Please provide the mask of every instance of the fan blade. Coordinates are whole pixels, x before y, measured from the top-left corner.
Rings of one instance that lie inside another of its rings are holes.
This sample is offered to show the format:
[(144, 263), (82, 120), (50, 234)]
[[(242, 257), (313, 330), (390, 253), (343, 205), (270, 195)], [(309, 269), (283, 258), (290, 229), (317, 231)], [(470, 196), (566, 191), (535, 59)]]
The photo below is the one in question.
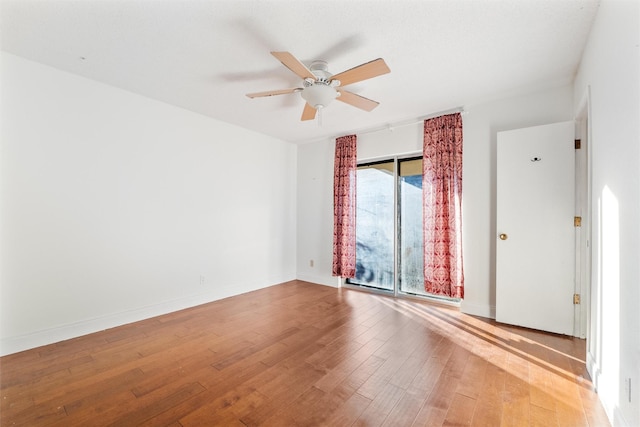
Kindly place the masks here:
[(317, 110), (307, 103), (305, 103), (305, 104), (301, 118), (301, 121), (312, 120), (315, 118)]
[(353, 68), (335, 75), (331, 77), (331, 80), (340, 80), (340, 86), (345, 86), (391, 72), (389, 68), (382, 58), (378, 58), (378, 59), (365, 63)]
[(348, 104), (366, 111), (371, 111), (380, 104), (379, 103), (351, 92), (342, 89), (338, 89), (340, 96), (336, 98), (338, 100)]
[(315, 81), (317, 78), (303, 63), (296, 58), (289, 52), (270, 52), (275, 57), (286, 67), (303, 79), (307, 78), (311, 78)]
[(287, 94), (297, 92), (299, 92), (303, 90), (303, 88), (289, 88), (291, 89), (286, 89), (269, 91), (254, 93), (250, 93), (245, 95), (250, 98), (263, 97), (278, 95)]

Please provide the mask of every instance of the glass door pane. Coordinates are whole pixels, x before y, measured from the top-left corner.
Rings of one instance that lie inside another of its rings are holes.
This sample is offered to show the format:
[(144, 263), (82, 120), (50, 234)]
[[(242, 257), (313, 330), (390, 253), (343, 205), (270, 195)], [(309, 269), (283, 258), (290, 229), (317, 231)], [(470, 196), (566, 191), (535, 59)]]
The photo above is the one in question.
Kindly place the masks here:
[(385, 290), (394, 291), (394, 190), (395, 184), (394, 169), (394, 160), (369, 164), (359, 166), (357, 173), (356, 254), (356, 279), (349, 279), (349, 283), (371, 287)]
[(398, 274), (399, 288), (400, 292), (419, 295), (428, 295), (424, 289), (422, 211), (422, 157), (409, 159), (399, 160), (398, 167), (398, 262), (399, 270)]

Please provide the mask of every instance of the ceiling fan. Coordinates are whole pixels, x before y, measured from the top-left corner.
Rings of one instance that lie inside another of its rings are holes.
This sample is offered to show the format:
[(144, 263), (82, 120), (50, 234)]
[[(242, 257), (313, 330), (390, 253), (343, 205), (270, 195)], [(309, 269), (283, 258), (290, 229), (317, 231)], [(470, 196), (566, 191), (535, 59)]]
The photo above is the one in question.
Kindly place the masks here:
[(313, 61), (308, 68), (289, 52), (271, 52), (284, 66), (303, 79), (301, 87), (246, 94), (250, 98), (263, 97), (300, 92), (302, 97), (306, 101), (301, 118), (302, 121), (313, 120), (316, 116), (317, 111), (327, 107), (331, 101), (335, 99), (364, 110), (369, 111), (373, 110), (379, 103), (343, 89), (342, 87), (391, 72), (383, 59), (379, 58), (334, 75), (329, 72), (326, 61)]

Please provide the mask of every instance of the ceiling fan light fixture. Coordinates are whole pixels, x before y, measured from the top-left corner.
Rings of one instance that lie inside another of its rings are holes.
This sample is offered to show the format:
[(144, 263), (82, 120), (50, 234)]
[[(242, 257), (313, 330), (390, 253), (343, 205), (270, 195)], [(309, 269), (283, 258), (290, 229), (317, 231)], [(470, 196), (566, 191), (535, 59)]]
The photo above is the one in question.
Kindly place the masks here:
[(337, 91), (331, 86), (321, 83), (317, 83), (313, 85), (305, 88), (301, 93), (302, 98), (313, 107), (317, 109), (327, 107), (337, 96)]
[(391, 71), (382, 58), (364, 63), (335, 75), (329, 72), (326, 61), (313, 61), (308, 67), (289, 52), (280, 52), (272, 51), (271, 54), (287, 68), (302, 79), (302, 87), (261, 92), (247, 94), (248, 98), (265, 97), (300, 92), (305, 102), (300, 121), (309, 121), (317, 117), (320, 125), (322, 109), (326, 108), (336, 97), (342, 102), (365, 111), (372, 111), (379, 103), (344, 89), (342, 87), (388, 73)]

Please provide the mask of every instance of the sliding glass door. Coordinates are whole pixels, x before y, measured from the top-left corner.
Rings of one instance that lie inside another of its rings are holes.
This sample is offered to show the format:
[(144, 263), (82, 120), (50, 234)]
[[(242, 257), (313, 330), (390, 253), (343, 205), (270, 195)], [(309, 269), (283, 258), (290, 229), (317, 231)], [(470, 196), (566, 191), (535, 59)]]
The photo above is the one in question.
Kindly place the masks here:
[(422, 187), (422, 158), (398, 160), (398, 222), (398, 287), (400, 292), (415, 295), (427, 295), (424, 289), (424, 275), (423, 271), (424, 261), (423, 252)]
[(422, 202), (422, 157), (415, 157), (404, 159), (392, 159), (359, 165), (357, 175), (356, 254), (356, 277), (346, 282), (350, 284), (397, 294), (428, 295), (424, 290), (423, 267)]
[(357, 181), (356, 244), (356, 279), (350, 279), (348, 283), (389, 291), (394, 291), (395, 276), (394, 261), (395, 229), (394, 225), (395, 217), (395, 161), (390, 161), (371, 163), (359, 166), (357, 173)]

